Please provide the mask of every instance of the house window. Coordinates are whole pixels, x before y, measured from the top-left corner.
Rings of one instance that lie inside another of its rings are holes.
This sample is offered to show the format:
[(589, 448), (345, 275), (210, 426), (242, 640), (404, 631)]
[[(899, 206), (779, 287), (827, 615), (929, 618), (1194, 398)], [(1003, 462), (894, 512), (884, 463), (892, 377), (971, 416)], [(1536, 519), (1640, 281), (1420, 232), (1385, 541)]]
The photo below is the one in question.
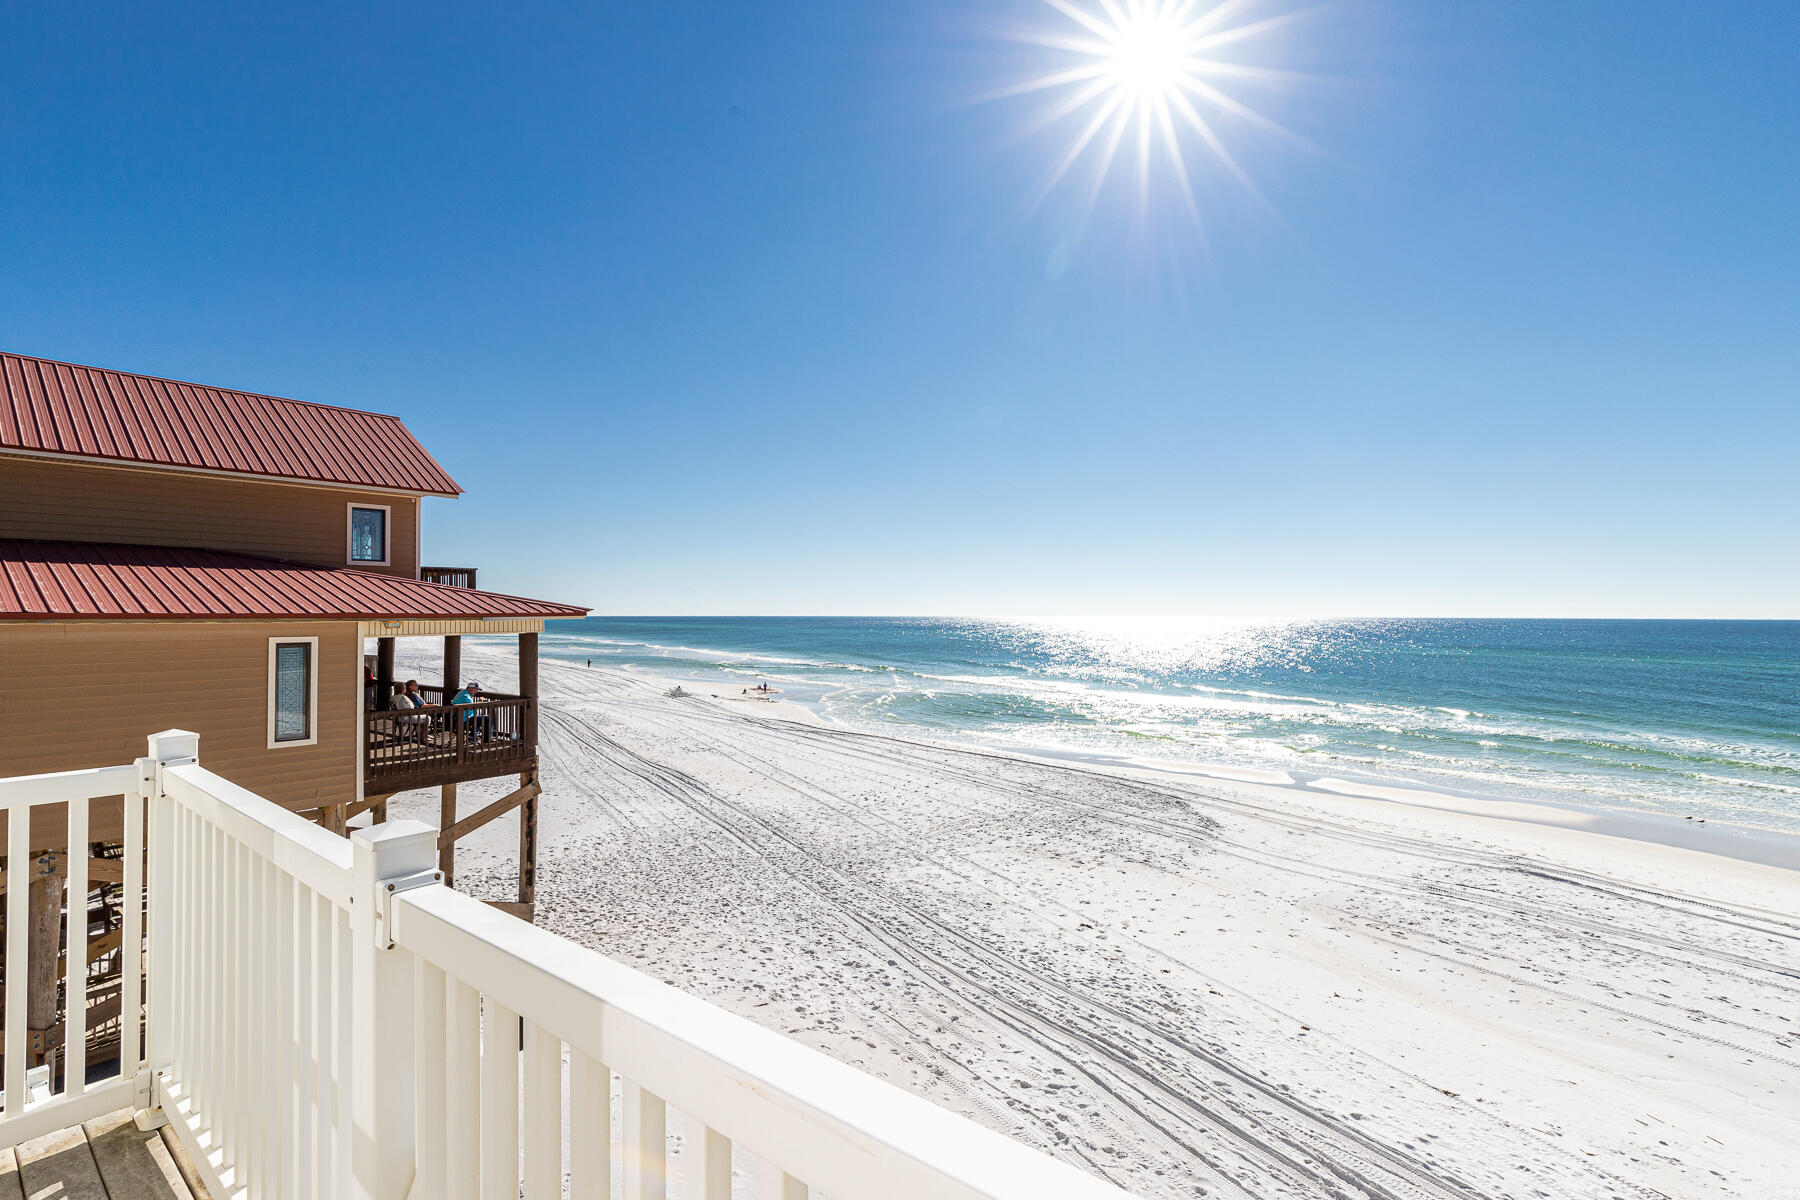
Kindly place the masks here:
[(317, 670), (317, 638), (270, 639), (269, 660), (269, 747), (316, 744)]
[(353, 564), (387, 565), (389, 561), (388, 546), (388, 530), (390, 510), (387, 506), (353, 506), (349, 507), (349, 548), (348, 561)]

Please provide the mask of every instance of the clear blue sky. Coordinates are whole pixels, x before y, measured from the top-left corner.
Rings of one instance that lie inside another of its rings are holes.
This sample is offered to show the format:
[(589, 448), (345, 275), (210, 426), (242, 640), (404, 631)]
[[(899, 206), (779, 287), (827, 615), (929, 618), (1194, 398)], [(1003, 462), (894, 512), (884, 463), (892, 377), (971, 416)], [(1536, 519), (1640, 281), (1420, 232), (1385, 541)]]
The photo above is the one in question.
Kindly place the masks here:
[(1800, 4), (1347, 0), (1256, 41), (1254, 60), (1325, 77), (1235, 90), (1319, 148), (1301, 149), (1239, 121), (1220, 128), (1277, 216), (1190, 152), (1208, 245), (1200, 249), (1158, 175), (1141, 210), (1130, 170), (1116, 171), (1081, 225), (1082, 166), (1029, 213), (1025, 204), (1078, 125), (1027, 133), (1044, 97), (966, 101), (1067, 58), (999, 36), (1009, 29), (1069, 27), (1041, 0), (713, 3), (375, 6), (7, 5), (0, 91), (0, 344), (11, 350), (399, 413), (469, 490), (428, 514), (427, 558), (481, 567), (485, 584), (625, 612), (1367, 614), (1800, 616), (1800, 72)]

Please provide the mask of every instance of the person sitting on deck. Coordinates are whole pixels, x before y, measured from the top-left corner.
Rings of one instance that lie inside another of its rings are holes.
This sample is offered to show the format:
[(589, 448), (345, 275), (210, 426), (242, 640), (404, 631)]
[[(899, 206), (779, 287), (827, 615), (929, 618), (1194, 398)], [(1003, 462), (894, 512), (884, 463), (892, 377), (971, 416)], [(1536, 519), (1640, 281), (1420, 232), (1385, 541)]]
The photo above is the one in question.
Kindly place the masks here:
[(398, 718), (396, 732), (401, 740), (409, 743), (421, 739), (420, 729), (429, 724), (430, 718), (422, 714), (413, 715), (414, 704), (406, 693), (404, 684), (397, 681), (392, 685), (392, 694), (387, 703), (388, 711), (409, 714)]
[[(405, 695), (413, 709), (424, 709), (432, 706), (429, 700), (424, 696), (416, 679), (410, 679), (405, 682)], [(435, 728), (444, 728), (444, 723), (435, 718), (425, 718), (421, 717), (418, 723), (431, 725)]]
[[(408, 692), (406, 685), (396, 681), (393, 685), (393, 694), (388, 703), (388, 708), (392, 711), (409, 713), (418, 708), (423, 707), (422, 697), (416, 698)], [(407, 725), (429, 725), (430, 718), (422, 714), (402, 718)]]
[[(493, 718), (491, 713), (470, 711), (463, 714), (463, 720), (471, 737), (478, 737), (484, 741), (491, 741), (493, 737)], [(479, 700), (479, 683), (471, 680), (464, 683), (452, 699), (451, 704), (473, 704)]]

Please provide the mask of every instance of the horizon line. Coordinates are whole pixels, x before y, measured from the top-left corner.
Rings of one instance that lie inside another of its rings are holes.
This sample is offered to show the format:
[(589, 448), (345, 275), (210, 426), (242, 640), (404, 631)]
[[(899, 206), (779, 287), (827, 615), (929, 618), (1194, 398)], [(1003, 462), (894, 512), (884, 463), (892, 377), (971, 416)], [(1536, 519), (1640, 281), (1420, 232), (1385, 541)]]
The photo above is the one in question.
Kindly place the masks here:
[(1015, 621), (1019, 622), (1124, 621), (1217, 623), (1221, 624), (1322, 622), (1329, 621), (1558, 621), (1800, 623), (1800, 617), (1748, 616), (1682, 616), (1648, 615), (1619, 616), (1520, 614), (1429, 614), (1249, 616), (1221, 616), (1188, 614), (1086, 613), (1041, 615), (949, 613), (842, 612), (832, 613), (774, 612), (620, 612), (610, 613), (590, 612), (583, 620), (701, 619), (864, 620)]

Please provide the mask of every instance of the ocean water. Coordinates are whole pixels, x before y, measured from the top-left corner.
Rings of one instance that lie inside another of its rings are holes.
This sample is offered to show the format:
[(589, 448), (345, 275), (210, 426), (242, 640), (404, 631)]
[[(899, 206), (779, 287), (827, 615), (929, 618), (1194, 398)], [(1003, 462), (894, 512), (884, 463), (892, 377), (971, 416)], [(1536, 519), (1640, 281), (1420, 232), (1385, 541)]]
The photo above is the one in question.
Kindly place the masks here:
[(1261, 623), (870, 618), (599, 618), (553, 625), (542, 644), (546, 655), (674, 677), (732, 693), (763, 680), (841, 725), (991, 746), (1142, 761), (1220, 765), (1445, 789), (1464, 794), (1721, 819), (1740, 825), (1800, 833), (1800, 622), (1517, 620), (1369, 620)]

